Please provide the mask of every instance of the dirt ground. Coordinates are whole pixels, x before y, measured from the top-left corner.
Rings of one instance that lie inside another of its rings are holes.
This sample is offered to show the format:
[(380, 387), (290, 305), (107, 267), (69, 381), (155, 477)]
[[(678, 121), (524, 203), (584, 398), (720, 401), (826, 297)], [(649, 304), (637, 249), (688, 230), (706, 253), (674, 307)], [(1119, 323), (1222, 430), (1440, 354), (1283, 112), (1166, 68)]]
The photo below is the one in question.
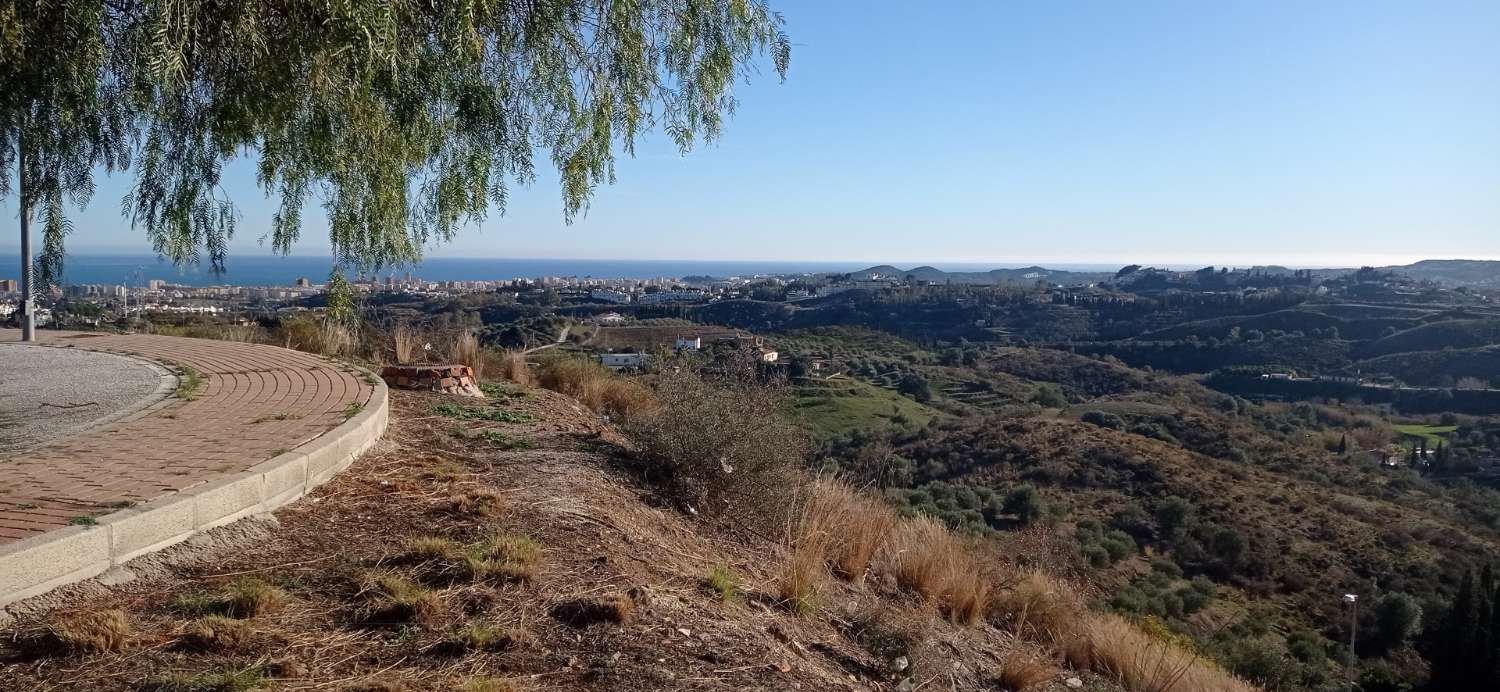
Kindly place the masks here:
[[(17, 608), (0, 647), (0, 690), (458, 690), (657, 690), (994, 690), (1010, 655), (1035, 656), (1031, 647), (988, 625), (957, 628), (887, 585), (830, 583), (813, 613), (794, 615), (770, 599), (780, 550), (776, 543), (716, 529), (703, 520), (652, 502), (650, 492), (613, 461), (618, 436), (606, 423), (571, 399), (543, 390), (515, 391), (479, 404), (506, 421), (456, 419), (437, 410), (439, 404), (473, 405), (465, 398), (392, 391), (392, 425), (384, 440), (339, 477), (267, 519), (248, 520), (135, 562), (106, 576), (112, 587), (95, 580), (62, 589)], [(467, 578), (411, 555), (410, 538), (439, 537), (470, 546), (495, 533), (528, 537), (541, 547), (530, 573)], [(285, 595), (279, 604), (251, 617), (240, 641), (203, 643), (193, 603), (203, 603), (248, 578), (272, 585)], [(113, 608), (127, 614), (131, 630), (120, 651), (83, 653), (42, 646), (31, 634), (60, 616)], [(431, 596), (414, 614), (381, 606), (371, 574), (402, 576)], [(704, 582), (717, 565), (738, 576), (741, 595), (727, 600)], [(455, 634), (473, 626), (506, 632), (496, 643), (464, 646)], [(1047, 683), (1031, 689), (1065, 689), (1072, 672), (1057, 669)], [(1083, 674), (1087, 689), (1117, 689)]]

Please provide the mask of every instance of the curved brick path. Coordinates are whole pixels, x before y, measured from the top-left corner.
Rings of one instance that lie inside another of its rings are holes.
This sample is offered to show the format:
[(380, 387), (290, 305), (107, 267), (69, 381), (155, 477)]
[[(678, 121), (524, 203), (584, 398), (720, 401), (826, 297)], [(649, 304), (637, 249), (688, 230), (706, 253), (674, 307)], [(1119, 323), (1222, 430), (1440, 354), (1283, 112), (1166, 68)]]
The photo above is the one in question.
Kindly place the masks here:
[[(38, 332), (41, 344), (126, 354), (197, 371), (202, 381), (191, 399), (172, 396), (147, 409), (70, 438), (32, 448), (10, 458), (0, 458), (0, 546), (142, 502), (178, 492), (254, 467), (333, 429), (370, 402), (375, 384), (357, 369), (320, 356), (264, 345), (149, 335), (113, 335), (90, 333)], [(19, 340), (17, 330), (0, 330), (0, 343)], [(0, 377), (4, 372), (4, 345), (0, 345)]]

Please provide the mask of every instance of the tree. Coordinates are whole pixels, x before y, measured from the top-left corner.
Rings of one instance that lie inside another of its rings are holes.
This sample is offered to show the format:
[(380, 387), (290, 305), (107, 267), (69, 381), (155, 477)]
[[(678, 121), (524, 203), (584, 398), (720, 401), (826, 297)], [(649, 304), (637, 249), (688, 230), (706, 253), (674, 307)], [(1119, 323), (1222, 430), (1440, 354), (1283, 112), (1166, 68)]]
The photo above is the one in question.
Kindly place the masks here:
[(920, 402), (927, 402), (932, 398), (930, 385), (926, 379), (914, 373), (908, 373), (902, 377), (898, 384), (898, 392)]
[(1021, 524), (1030, 524), (1042, 515), (1045, 510), (1040, 496), (1034, 487), (1028, 484), (1023, 484), (1010, 491), (1006, 496), (1002, 505), (1002, 512), (1015, 515)]
[(1383, 651), (1389, 651), (1403, 646), (1420, 629), (1422, 610), (1416, 599), (1405, 593), (1394, 592), (1385, 594), (1378, 599), (1374, 607), (1375, 629), (1373, 642)]
[(1337, 454), (1342, 455), (1346, 454), (1348, 449), (1347, 442), (1347, 434), (1341, 434), (1337, 448)]
[[(267, 239), (276, 252), (288, 254), (300, 234), (304, 203), (315, 194), (325, 208), (335, 263), (365, 270), (419, 260), (425, 245), (450, 239), (464, 225), (482, 220), (493, 207), (503, 213), (510, 186), (535, 180), (534, 150), (544, 149), (559, 172), (565, 221), (581, 213), (599, 182), (614, 182), (616, 147), (630, 154), (642, 133), (659, 126), (684, 153), (700, 140), (715, 140), (735, 105), (733, 82), (754, 74), (756, 57), (769, 54), (776, 73), (784, 77), (791, 53), (781, 17), (759, 0), (680, 0), (433, 3), (416, 0), (355, 0), (340, 3), (84, 0), (6, 4), (1, 9), (0, 72), (6, 87), (0, 119), (2, 164), (19, 159), (23, 206), (59, 211), (62, 192), (87, 193), (87, 174), (96, 163), (124, 165), (129, 138), (139, 136), (134, 186), (125, 203), (133, 226), (144, 231), (158, 253), (178, 263), (195, 261), (203, 250), (215, 271), (223, 271), (238, 214), (219, 184), (223, 164), (242, 152), (257, 156), (259, 186), (278, 201)], [(66, 226), (58, 214), (44, 215), (44, 258), (60, 258)]]
[[(0, 114), (0, 195), (18, 194), (23, 298), (23, 338), (29, 340), (34, 326), (33, 290), (58, 283), (62, 276), (64, 238), (73, 227), (65, 214), (65, 204), (86, 205), (94, 191), (93, 172), (97, 166), (109, 171), (128, 166), (131, 120), (118, 35), (106, 30), (117, 21), (117, 12), (102, 0), (68, 2), (17, 2), (0, 5)], [(33, 216), (41, 222), (41, 254), (33, 265), (30, 226)]]

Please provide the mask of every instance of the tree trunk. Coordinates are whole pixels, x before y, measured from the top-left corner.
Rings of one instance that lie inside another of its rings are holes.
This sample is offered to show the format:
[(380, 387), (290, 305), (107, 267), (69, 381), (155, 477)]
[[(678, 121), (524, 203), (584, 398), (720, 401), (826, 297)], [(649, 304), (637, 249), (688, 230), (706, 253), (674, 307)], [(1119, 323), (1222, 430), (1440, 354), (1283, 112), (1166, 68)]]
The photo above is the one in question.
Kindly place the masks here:
[(22, 342), (35, 341), (35, 326), (32, 267), (32, 258), (29, 227), (31, 210), (25, 161), (25, 146), (24, 135), (18, 135), (17, 142), (18, 183), (18, 197), (20, 212), (20, 248), (22, 299), (21, 311)]

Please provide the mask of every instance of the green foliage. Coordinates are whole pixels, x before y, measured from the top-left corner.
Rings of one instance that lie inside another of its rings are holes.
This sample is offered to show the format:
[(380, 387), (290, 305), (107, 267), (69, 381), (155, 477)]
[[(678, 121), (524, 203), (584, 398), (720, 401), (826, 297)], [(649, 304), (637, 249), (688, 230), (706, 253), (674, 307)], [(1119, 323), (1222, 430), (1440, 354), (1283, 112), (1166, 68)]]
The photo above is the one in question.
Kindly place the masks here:
[[(776, 73), (785, 76), (791, 50), (780, 17), (759, 0), (645, 0), (629, 3), (589, 0), (525, 3), (460, 2), (228, 3), (205, 0), (126, 2), (5, 3), (0, 12), (0, 169), (0, 188), (10, 192), (9, 169), (21, 153), (23, 207), (42, 209), (46, 258), (61, 258), (63, 195), (86, 202), (93, 166), (123, 167), (132, 137), (140, 139), (136, 183), (125, 204), (134, 225), (144, 230), (157, 252), (176, 262), (194, 261), (202, 249), (221, 272), (239, 213), (220, 187), (223, 163), (244, 151), (258, 153), (258, 183), (279, 201), (267, 236), (274, 251), (288, 253), (301, 232), (304, 201), (315, 195), (324, 203), (335, 261), (362, 268), (416, 260), (426, 245), (451, 238), (463, 225), (482, 219), (493, 205), (503, 212), (510, 185), (535, 180), (534, 150), (544, 149), (559, 174), (565, 219), (575, 218), (600, 182), (614, 182), (616, 146), (630, 154), (641, 133), (658, 126), (685, 152), (700, 140), (715, 140), (736, 104), (732, 88), (737, 77), (753, 75), (756, 56), (769, 54)], [(42, 268), (50, 278), (56, 269), (45, 258)]]
[(1095, 410), (1091, 410), (1082, 414), (1081, 421), (1101, 427), (1119, 430), (1125, 428), (1125, 423), (1122, 418), (1114, 414)]
[(1052, 384), (1042, 384), (1037, 386), (1030, 400), (1031, 402), (1047, 408), (1066, 408), (1070, 403), (1059, 386)]
[(1404, 593), (1395, 592), (1382, 595), (1375, 603), (1374, 612), (1376, 625), (1373, 641), (1384, 650), (1394, 649), (1406, 644), (1421, 628), (1422, 608), (1414, 598)]
[(438, 415), (450, 418), (465, 420), (481, 420), (511, 423), (522, 423), (531, 421), (531, 417), (524, 413), (511, 411), (495, 406), (468, 406), (452, 403), (442, 403), (433, 406), (433, 412)]
[(1027, 483), (1013, 489), (1005, 496), (1002, 506), (1002, 511), (1016, 516), (1017, 520), (1023, 525), (1032, 523), (1044, 514), (1045, 508), (1042, 499), (1036, 489)]

